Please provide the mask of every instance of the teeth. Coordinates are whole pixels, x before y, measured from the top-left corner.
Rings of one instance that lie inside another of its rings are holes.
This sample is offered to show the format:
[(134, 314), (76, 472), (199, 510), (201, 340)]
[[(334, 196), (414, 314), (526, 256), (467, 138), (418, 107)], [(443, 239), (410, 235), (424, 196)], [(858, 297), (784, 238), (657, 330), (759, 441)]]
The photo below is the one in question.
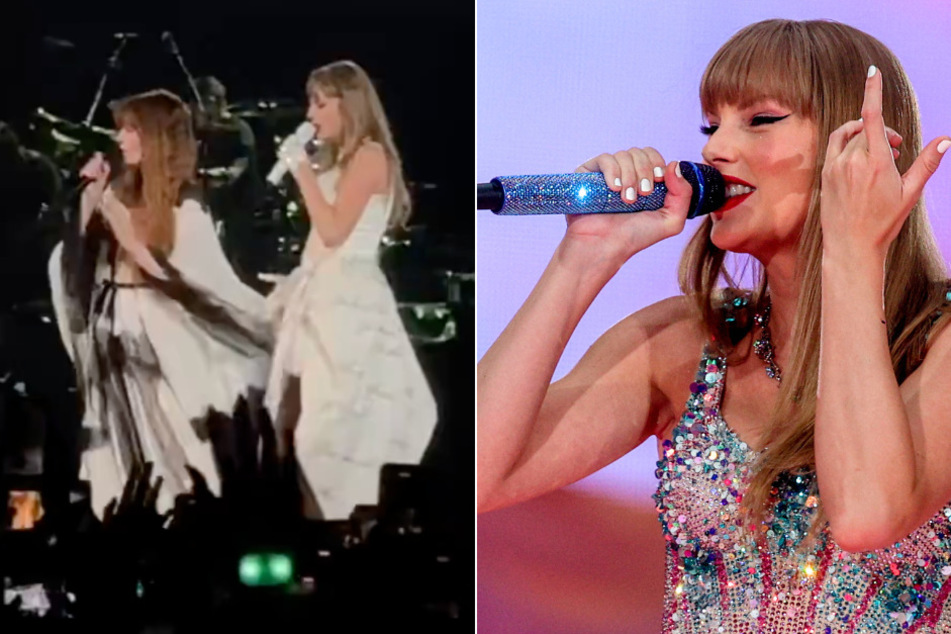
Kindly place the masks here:
[(728, 198), (733, 197), (738, 195), (747, 194), (755, 191), (755, 189), (744, 185), (736, 184), (731, 184), (727, 186), (726, 197)]

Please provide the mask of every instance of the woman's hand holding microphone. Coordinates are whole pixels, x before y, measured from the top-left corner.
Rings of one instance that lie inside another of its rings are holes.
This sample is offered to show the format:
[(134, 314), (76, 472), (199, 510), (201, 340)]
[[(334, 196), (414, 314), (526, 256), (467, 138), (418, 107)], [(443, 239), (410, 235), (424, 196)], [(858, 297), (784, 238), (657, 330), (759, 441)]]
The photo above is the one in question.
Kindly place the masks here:
[(606, 153), (589, 160), (576, 169), (576, 173), (601, 172), (610, 190), (620, 193), (624, 201), (632, 203), (640, 196), (648, 196), (653, 192), (655, 183), (664, 183), (668, 189), (663, 208), (647, 213), (590, 214), (566, 216), (568, 227), (563, 243), (567, 254), (576, 255), (584, 262), (598, 261), (618, 268), (636, 253), (664, 239), (678, 234), (683, 230), (689, 209), (692, 192), (690, 184), (681, 175), (678, 161), (667, 163), (656, 149), (648, 147), (631, 149), (610, 154)]
[(96, 152), (81, 169), (79, 173), (81, 179), (86, 183), (82, 190), (80, 198), (80, 206), (82, 214), (82, 227), (85, 228), (92, 214), (99, 205), (106, 189), (111, 171), (110, 166), (101, 152)]

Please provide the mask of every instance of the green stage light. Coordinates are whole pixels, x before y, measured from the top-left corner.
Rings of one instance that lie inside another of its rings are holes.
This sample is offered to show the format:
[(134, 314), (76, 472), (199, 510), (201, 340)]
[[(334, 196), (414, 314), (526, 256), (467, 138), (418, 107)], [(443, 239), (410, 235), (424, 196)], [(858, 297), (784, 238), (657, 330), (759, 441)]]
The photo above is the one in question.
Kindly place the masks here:
[(261, 555), (251, 554), (241, 558), (239, 565), (239, 575), (242, 582), (246, 585), (253, 586), (260, 585), (263, 575), (264, 567)]
[(286, 585), (292, 580), (294, 569), (293, 561), (290, 556), (283, 554), (253, 553), (242, 556), (239, 563), (239, 576), (243, 584), (247, 586), (275, 586)]
[(284, 584), (290, 582), (293, 575), (293, 562), (289, 556), (281, 554), (276, 555), (271, 555), (268, 560), (268, 566), (271, 578), (275, 583)]

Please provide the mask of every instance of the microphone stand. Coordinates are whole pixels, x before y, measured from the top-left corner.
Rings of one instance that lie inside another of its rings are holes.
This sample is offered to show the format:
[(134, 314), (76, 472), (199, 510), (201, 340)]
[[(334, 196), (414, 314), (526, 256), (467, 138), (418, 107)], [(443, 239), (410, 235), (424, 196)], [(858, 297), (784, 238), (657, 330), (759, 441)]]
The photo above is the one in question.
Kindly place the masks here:
[(200, 110), (204, 113), (205, 109), (203, 101), (198, 91), (194, 78), (187, 68), (183, 60), (178, 47), (171, 32), (167, 31), (162, 34), (162, 39), (165, 43), (167, 49), (175, 58), (186, 77)]
[(119, 56), (131, 37), (135, 37), (135, 34), (119, 33), (114, 35), (119, 39), (119, 43), (112, 55), (109, 59), (105, 70), (100, 80), (97, 91), (90, 109), (83, 123), (85, 127), (89, 128), (97, 108), (101, 100), (106, 83), (110, 72), (118, 67)]
[[(194, 78), (185, 64), (173, 35), (170, 31), (164, 31), (161, 37), (167, 50), (176, 60), (179, 66), (185, 75), (198, 107), (202, 114), (206, 114), (206, 109)], [(198, 152), (199, 181), (203, 203), (208, 205), (208, 175), (200, 169), (205, 166), (207, 155), (207, 141), (199, 138), (197, 125), (195, 125), (195, 134)]]

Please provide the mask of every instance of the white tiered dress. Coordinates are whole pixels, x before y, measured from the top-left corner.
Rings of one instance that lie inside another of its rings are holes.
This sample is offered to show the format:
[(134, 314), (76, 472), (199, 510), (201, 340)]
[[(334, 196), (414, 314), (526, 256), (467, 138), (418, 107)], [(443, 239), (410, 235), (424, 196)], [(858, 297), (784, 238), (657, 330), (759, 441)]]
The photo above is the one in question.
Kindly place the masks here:
[[(347, 518), (356, 506), (377, 504), (381, 465), (388, 463), (419, 463), (435, 427), (438, 409), (397, 310), (396, 301), (378, 262), (378, 251), (393, 201), (392, 195), (372, 195), (350, 236), (339, 247), (327, 248), (313, 228), (299, 267), (278, 284), (267, 300), (278, 332), (265, 402), (273, 421), (288, 435), (292, 432), (298, 463), (325, 520)], [(323, 194), (332, 204), (340, 170), (334, 169), (317, 177)], [(297, 414), (297, 403), (281, 403), (288, 395), (287, 386), (299, 379), (299, 416), (281, 416), (282, 406)]]

